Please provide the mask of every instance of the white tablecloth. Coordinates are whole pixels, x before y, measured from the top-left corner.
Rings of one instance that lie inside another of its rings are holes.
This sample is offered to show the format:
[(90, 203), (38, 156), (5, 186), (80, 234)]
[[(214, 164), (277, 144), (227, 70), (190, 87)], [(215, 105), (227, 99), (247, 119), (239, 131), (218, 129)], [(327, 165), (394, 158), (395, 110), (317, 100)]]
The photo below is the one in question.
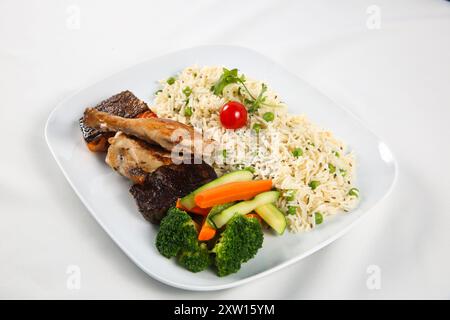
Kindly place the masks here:
[[(49, 1), (0, 0), (0, 110), (3, 134), (0, 163), (0, 298), (162, 298), (223, 299), (384, 298), (450, 298), (450, 2), (435, 0), (267, 1), (211, 1), (207, 0), (179, 1)], [(310, 82), (341, 105), (348, 107), (389, 144), (399, 161), (399, 179), (392, 194), (360, 224), (339, 240), (313, 255), (288, 268), (238, 288), (210, 293), (184, 291), (169, 287), (150, 278), (128, 259), (93, 219), (69, 186), (48, 151), (43, 134), (46, 117), (61, 99), (77, 90), (135, 63), (178, 49), (205, 44), (234, 44), (252, 48), (270, 57)], [(67, 268), (72, 265), (79, 266), (81, 273), (80, 290), (69, 290)], [(366, 285), (374, 270), (380, 271), (380, 286)]]

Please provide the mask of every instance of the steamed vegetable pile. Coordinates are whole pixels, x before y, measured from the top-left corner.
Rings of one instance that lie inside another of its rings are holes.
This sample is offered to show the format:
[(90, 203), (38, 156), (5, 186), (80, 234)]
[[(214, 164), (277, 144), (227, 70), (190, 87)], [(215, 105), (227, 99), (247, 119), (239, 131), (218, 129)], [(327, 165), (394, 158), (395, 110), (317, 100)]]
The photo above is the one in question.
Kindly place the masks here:
[(213, 264), (219, 276), (225, 276), (236, 272), (240, 269), (241, 265), (254, 257), (262, 246), (263, 240), (263, 225), (268, 225), (278, 234), (282, 234), (287, 226), (285, 216), (275, 205), (280, 195), (278, 191), (272, 191), (272, 180), (253, 180), (252, 171), (242, 170), (229, 173), (200, 187), (188, 195), (178, 200), (175, 208), (171, 208), (161, 222), (160, 228), (156, 241), (156, 247), (161, 254), (168, 258), (175, 257), (180, 264), (190, 271), (199, 272)]

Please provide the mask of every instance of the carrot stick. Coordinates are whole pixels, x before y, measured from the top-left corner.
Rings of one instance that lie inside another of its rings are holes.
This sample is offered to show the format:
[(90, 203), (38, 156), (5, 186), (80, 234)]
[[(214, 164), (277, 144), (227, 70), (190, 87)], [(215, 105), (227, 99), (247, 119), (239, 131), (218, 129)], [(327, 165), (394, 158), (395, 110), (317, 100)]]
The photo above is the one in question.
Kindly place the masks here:
[(176, 202), (176, 208), (181, 209), (179, 210), (184, 210), (184, 208), (181, 203), (180, 198), (178, 198)]
[(207, 241), (211, 239), (215, 236), (217, 230), (208, 223), (208, 220), (205, 216), (205, 218), (199, 233), (198, 238), (199, 241)]
[(204, 216), (207, 216), (210, 210), (210, 208), (201, 208), (197, 206), (193, 207), (192, 209), (188, 209), (182, 206), (182, 205), (179, 198), (178, 200), (177, 198), (176, 207), (177, 208), (181, 210), (193, 213)]
[(95, 152), (104, 152), (108, 149), (108, 145), (109, 146), (107, 137), (101, 136), (101, 137), (94, 141), (88, 142), (87, 145), (90, 151)]
[(271, 190), (272, 186), (272, 180), (257, 180), (255, 181), (244, 181), (228, 183), (214, 188), (199, 192), (194, 199), (197, 206), (201, 208), (208, 208), (217, 205), (240, 200), (247, 200), (252, 198), (262, 192)]

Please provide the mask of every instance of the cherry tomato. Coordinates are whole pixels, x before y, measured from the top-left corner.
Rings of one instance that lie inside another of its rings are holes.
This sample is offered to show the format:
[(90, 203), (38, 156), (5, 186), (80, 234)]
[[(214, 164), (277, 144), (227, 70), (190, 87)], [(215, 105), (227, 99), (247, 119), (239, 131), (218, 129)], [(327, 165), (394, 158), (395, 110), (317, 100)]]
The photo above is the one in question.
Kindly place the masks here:
[(234, 101), (230, 101), (223, 106), (220, 111), (220, 120), (223, 127), (227, 129), (238, 129), (246, 125), (247, 121), (247, 111), (244, 105), (238, 102)]

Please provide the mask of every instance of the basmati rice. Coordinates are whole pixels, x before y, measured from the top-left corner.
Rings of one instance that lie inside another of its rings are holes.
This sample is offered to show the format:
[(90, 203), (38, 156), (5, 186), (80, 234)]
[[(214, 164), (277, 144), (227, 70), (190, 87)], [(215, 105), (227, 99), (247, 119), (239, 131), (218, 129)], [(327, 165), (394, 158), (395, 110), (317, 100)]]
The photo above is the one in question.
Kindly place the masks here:
[[(211, 164), (220, 176), (223, 173), (248, 167), (254, 168), (256, 177), (263, 179), (273, 179), (275, 187), (280, 190), (282, 195), (277, 205), (282, 211), (287, 212), (289, 207), (295, 207), (295, 214), (286, 214), (291, 231), (305, 231), (315, 227), (315, 215), (318, 211), (324, 218), (342, 211), (349, 211), (357, 205), (358, 197), (349, 195), (350, 189), (354, 187), (355, 161), (353, 153), (348, 152), (344, 143), (336, 139), (331, 132), (323, 130), (312, 123), (303, 115), (294, 115), (287, 112), (278, 95), (269, 87), (266, 93), (266, 104), (280, 106), (276, 108), (263, 106), (257, 112), (249, 115), (246, 127), (236, 130), (226, 130), (220, 125), (219, 110), (228, 101), (242, 101), (245, 97), (239, 84), (231, 84), (225, 87), (222, 97), (215, 95), (210, 88), (217, 82), (223, 71), (222, 66), (190, 66), (177, 75), (174, 83), (170, 84), (164, 79), (160, 81), (162, 87), (155, 97), (151, 108), (159, 117), (173, 119), (193, 126), (217, 142), (214, 152), (216, 156)], [(255, 97), (260, 93), (262, 82), (246, 77), (245, 84)], [(275, 112), (275, 119), (270, 122), (265, 122), (262, 116), (267, 111)], [(258, 134), (252, 128), (255, 122), (263, 127)], [(313, 190), (310, 185), (310, 181), (317, 181), (318, 186)], [(189, 108), (192, 113), (189, 117), (185, 115), (185, 108)], [(187, 86), (191, 92), (188, 96), (183, 91)], [(292, 152), (297, 149), (300, 154), (297, 158)]]

